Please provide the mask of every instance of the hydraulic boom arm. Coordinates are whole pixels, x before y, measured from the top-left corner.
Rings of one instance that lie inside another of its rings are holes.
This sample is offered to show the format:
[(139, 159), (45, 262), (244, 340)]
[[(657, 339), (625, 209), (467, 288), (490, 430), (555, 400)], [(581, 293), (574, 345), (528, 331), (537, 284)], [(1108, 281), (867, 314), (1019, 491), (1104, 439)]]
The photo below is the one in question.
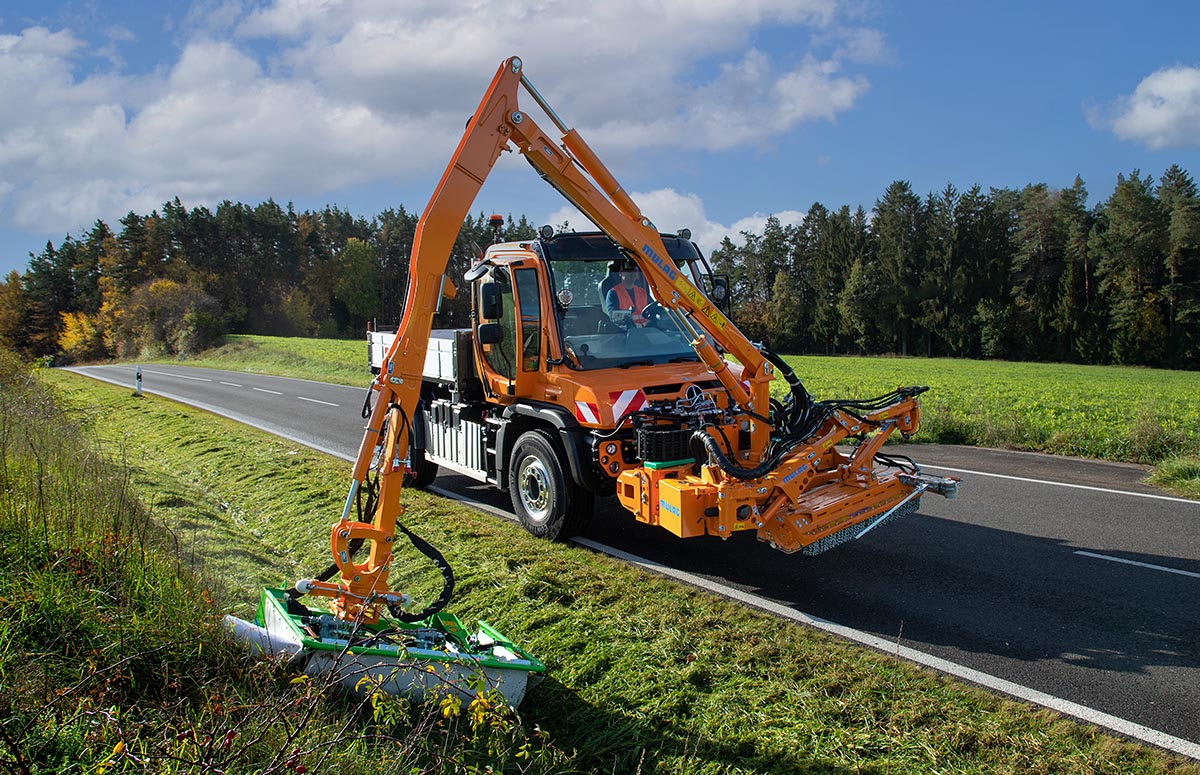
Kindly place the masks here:
[[(412, 419), (420, 396), (422, 367), (433, 317), (442, 296), (452, 299), (457, 292), (444, 273), (461, 224), (501, 152), (513, 147), (570, 201), (598, 225), (637, 262), (665, 305), (678, 311), (688, 327), (692, 346), (738, 405), (765, 413), (772, 369), (762, 355), (671, 261), (655, 228), (574, 129), (567, 129), (524, 75), (520, 58), (512, 57), (502, 63), (478, 107), (416, 227), (404, 313), (395, 338), (372, 389), (377, 394), (353, 468), (350, 488), (340, 521), (332, 528), (331, 547), (341, 577), (335, 581), (307, 580), (299, 585), (300, 591), (333, 598), (333, 608), (341, 618), (377, 619), (379, 605), (397, 602), (401, 596), (389, 591), (388, 578), (397, 519), (404, 514), (399, 499)], [(517, 86), (524, 86), (562, 132), (561, 143), (551, 140), (519, 106)], [(371, 523), (352, 519), (355, 504), (373, 466), (378, 470), (379, 490)], [(730, 371), (713, 340), (744, 364), (753, 396)], [(370, 542), (370, 555), (364, 563), (351, 559), (350, 543), (356, 540)]]
[[(826, 414), (823, 447), (805, 447), (806, 459), (774, 446), (769, 387), (776, 368), (785, 376), (804, 410), (809, 398), (784, 362), (759, 350), (671, 260), (656, 229), (575, 130), (568, 128), (523, 74), (521, 60), (515, 56), (502, 63), (470, 122), (416, 228), (404, 314), (372, 389), (375, 399), (353, 469), (350, 488), (340, 520), (334, 525), (330, 542), (339, 576), (335, 581), (307, 580), (298, 584), (299, 591), (333, 598), (332, 609), (342, 619), (376, 620), (381, 605), (395, 606), (403, 597), (389, 590), (388, 577), (397, 522), (404, 511), (399, 499), (409, 447), (409, 436), (420, 396), (423, 366), (434, 314), (442, 298), (453, 298), (457, 291), (444, 273), (460, 227), (500, 153), (515, 148), (547, 181), (597, 225), (640, 267), (660, 303), (674, 311), (693, 349), (723, 387), (735, 411), (748, 418), (740, 462), (732, 464), (715, 442), (708, 445), (710, 455), (736, 483), (737, 503), (761, 503), (770, 513), (760, 512), (758, 505), (736, 505), (733, 497), (722, 502), (721, 520), (741, 529), (745, 512), (775, 517), (782, 527), (772, 534), (770, 526), (760, 522), (760, 535), (783, 548), (798, 543), (786, 522), (801, 524), (791, 513), (799, 503), (799, 487), (816, 476), (815, 465), (837, 440), (861, 432), (856, 416)], [(909, 416), (909, 429), (915, 429), (916, 399), (907, 393), (864, 421), (872, 426), (893, 425), (901, 412)], [(548, 137), (518, 103), (519, 87), (523, 87), (561, 132), (558, 141)], [(859, 468), (844, 467), (841, 479), (870, 477), (874, 447)], [(351, 542), (370, 542), (370, 556), (361, 564), (351, 559)], [(352, 514), (368, 484), (370, 521)], [(721, 349), (733, 356), (744, 367), (739, 377), (731, 371)]]

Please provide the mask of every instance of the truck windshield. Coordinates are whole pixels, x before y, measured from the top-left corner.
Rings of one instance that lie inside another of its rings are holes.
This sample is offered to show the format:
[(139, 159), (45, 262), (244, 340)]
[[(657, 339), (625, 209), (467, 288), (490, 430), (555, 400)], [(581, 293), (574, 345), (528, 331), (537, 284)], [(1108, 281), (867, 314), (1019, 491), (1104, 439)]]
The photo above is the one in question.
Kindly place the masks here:
[(559, 334), (570, 365), (584, 370), (699, 360), (682, 332), (676, 313), (656, 304), (654, 294), (647, 289), (638, 271), (625, 284), (625, 291), (612, 290), (621, 284), (621, 274), (610, 270), (609, 261), (551, 260), (550, 265)]

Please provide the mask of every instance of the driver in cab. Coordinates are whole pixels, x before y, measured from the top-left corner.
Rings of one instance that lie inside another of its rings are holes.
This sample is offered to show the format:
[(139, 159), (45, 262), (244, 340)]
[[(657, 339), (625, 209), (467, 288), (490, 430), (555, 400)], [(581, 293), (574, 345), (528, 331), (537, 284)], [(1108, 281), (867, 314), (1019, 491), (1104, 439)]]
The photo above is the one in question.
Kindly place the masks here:
[(643, 314), (650, 301), (641, 271), (635, 267), (624, 266), (616, 271), (620, 281), (608, 291), (605, 298), (605, 311), (615, 324), (624, 328), (632, 327), (643, 328), (650, 322)]

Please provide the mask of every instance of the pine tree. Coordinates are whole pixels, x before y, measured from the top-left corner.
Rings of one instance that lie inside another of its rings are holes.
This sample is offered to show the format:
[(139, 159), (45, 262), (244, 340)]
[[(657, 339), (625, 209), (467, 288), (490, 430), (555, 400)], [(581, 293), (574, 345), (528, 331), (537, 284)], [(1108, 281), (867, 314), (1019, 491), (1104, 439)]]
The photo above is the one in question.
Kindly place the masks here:
[(1053, 324), (1062, 340), (1065, 350), (1064, 357), (1089, 363), (1103, 362), (1107, 359), (1109, 349), (1106, 308), (1100, 295), (1097, 273), (1098, 259), (1092, 254), (1089, 241), (1096, 219), (1086, 208), (1088, 194), (1082, 180), (1077, 176), (1072, 187), (1062, 191), (1059, 200), (1059, 217), (1065, 230), (1064, 265)]
[(1119, 175), (1115, 190), (1103, 209), (1103, 228), (1094, 234), (1091, 246), (1100, 257), (1101, 292), (1106, 296), (1111, 312), (1112, 357), (1120, 364), (1159, 364), (1165, 355), (1167, 306), (1164, 290), (1165, 259), (1168, 243), (1168, 222), (1165, 210), (1153, 194), (1152, 178), (1143, 178), (1136, 169), (1129, 177)]
[(884, 315), (892, 321), (892, 348), (900, 354), (908, 354), (917, 319), (920, 313), (918, 289), (923, 268), (924, 210), (920, 198), (914, 194), (908, 181), (897, 180), (891, 184), (876, 204), (872, 230), (876, 238), (878, 266), (882, 274), (879, 300), (883, 308)]
[(1200, 197), (1195, 183), (1185, 170), (1173, 164), (1161, 178), (1157, 194), (1168, 216), (1168, 240), (1165, 271), (1165, 292), (1167, 299), (1167, 316), (1168, 360), (1172, 365), (1190, 368), (1200, 367)]
[(1012, 263), (1013, 309), (1016, 342), (1019, 349), (1015, 354), (1022, 358), (1043, 359), (1060, 359), (1066, 355), (1053, 324), (1056, 316), (1064, 266), (1067, 237), (1065, 225), (1061, 220), (1060, 195), (1045, 184), (1029, 185), (1021, 191), (1017, 209), (1017, 228), (1014, 237), (1014, 250)]
[(1011, 323), (1013, 312), (1011, 289), (1012, 246), (1016, 230), (1019, 195), (1015, 190), (992, 188), (982, 204), (976, 235), (978, 252), (972, 263), (971, 271), (979, 299), (972, 311), (972, 327), (978, 343), (977, 355), (987, 358), (1011, 358), (1016, 350)]
[(61, 313), (72, 311), (74, 242), (69, 236), (62, 241), (67, 250), (56, 249), (50, 241), (38, 255), (30, 254), (29, 266), (23, 277), (23, 292), (29, 328), (28, 343), (31, 350), (37, 355), (51, 355), (58, 350), (57, 340), (63, 325)]
[(947, 293), (949, 299), (946, 324), (942, 334), (949, 354), (960, 357), (980, 355), (980, 339), (975, 317), (977, 307), (987, 294), (986, 276), (994, 217), (990, 200), (979, 185), (974, 185), (956, 199), (953, 213), (954, 231), (954, 265), (947, 277)]
[(381, 273), (380, 279), (381, 293), (381, 324), (395, 327), (399, 322), (402, 314), (407, 283), (409, 261), (418, 216), (408, 213), (402, 205), (399, 209), (388, 209), (378, 215), (373, 223), (376, 236), (376, 244), (380, 259)]
[(926, 337), (926, 354), (932, 356), (946, 351), (953, 305), (953, 283), (958, 269), (959, 257), (955, 212), (959, 197), (957, 190), (953, 185), (948, 184), (938, 196), (931, 194), (926, 199), (925, 260), (918, 291), (920, 313), (917, 320)]
[(882, 304), (883, 290), (877, 256), (875, 239), (870, 229), (867, 214), (861, 206), (855, 211), (851, 226), (852, 257), (845, 283), (838, 300), (838, 308), (841, 319), (841, 333), (855, 344), (859, 352), (867, 353), (881, 352), (891, 341), (893, 333), (891, 323)]
[(853, 219), (848, 205), (831, 214), (819, 203), (815, 203), (806, 215), (801, 227), (802, 241), (809, 256), (809, 284), (812, 299), (811, 346), (815, 351), (833, 354), (841, 350), (842, 338), (839, 299), (846, 284), (857, 245)]

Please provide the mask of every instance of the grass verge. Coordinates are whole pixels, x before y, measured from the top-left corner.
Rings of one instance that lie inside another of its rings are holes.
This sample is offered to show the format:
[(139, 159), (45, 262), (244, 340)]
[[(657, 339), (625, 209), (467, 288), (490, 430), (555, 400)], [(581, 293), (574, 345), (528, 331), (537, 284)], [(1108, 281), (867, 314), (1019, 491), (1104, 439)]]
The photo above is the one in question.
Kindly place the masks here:
[(1156, 466), (1149, 480), (1152, 483), (1184, 496), (1200, 500), (1200, 456), (1179, 456), (1170, 458)]
[(933, 389), (922, 398), (922, 424), (918, 439), (923, 441), (1018, 449), (1119, 461), (1153, 464), (1177, 455), (1195, 454), (1200, 445), (1200, 373), (1129, 367), (909, 358), (840, 358), (806, 356), (787, 359), (817, 397), (875, 395), (905, 384), (929, 385)]
[[(209, 511), (227, 516), (231, 510), (198, 492), (194, 484), (152, 466), (115, 464), (77, 424), (78, 411), (64, 413), (57, 398), (0, 352), (0, 609), (0, 771), (15, 773), (195, 773), (414, 772), (476, 773), (486, 770), (547, 773), (568, 771), (566, 756), (520, 727), (513, 713), (483, 699), (462, 716), (440, 714), (437, 705), (418, 707), (385, 696), (351, 703), (317, 680), (296, 680), (281, 661), (248, 663), (222, 629), (208, 562), (194, 547), (210, 545), (194, 536), (189, 549), (187, 520), (204, 521)], [(250, 558), (212, 567), (227, 583)], [(103, 409), (86, 414), (93, 428), (108, 427)], [(239, 555), (242, 542), (232, 539), (213, 554)], [(187, 439), (176, 438), (175, 460), (188, 458)], [(145, 405), (115, 390), (108, 398)], [(175, 517), (173, 530), (161, 517)]]
[[(523, 706), (524, 728), (547, 736), (571, 758), (563, 767), (585, 772), (698, 773), (1053, 773), (1200, 773), (1199, 767), (1151, 749), (1122, 741), (1096, 730), (857, 648), (575, 547), (537, 541), (516, 526), (419, 492), (405, 491), (406, 522), (443, 551), (460, 577), (454, 610), (465, 617), (484, 616), (548, 663), (551, 676)], [(244, 613), (263, 582), (277, 583), (324, 566), (329, 524), (340, 511), (346, 464), (209, 415), (67, 374), (48, 375), (89, 428), (132, 470), (130, 485), (179, 539), (181, 547), (222, 581), (221, 601)], [(436, 572), (414, 557), (405, 580), (413, 590), (437, 588)], [(522, 772), (523, 762), (512, 758), (507, 769)]]

